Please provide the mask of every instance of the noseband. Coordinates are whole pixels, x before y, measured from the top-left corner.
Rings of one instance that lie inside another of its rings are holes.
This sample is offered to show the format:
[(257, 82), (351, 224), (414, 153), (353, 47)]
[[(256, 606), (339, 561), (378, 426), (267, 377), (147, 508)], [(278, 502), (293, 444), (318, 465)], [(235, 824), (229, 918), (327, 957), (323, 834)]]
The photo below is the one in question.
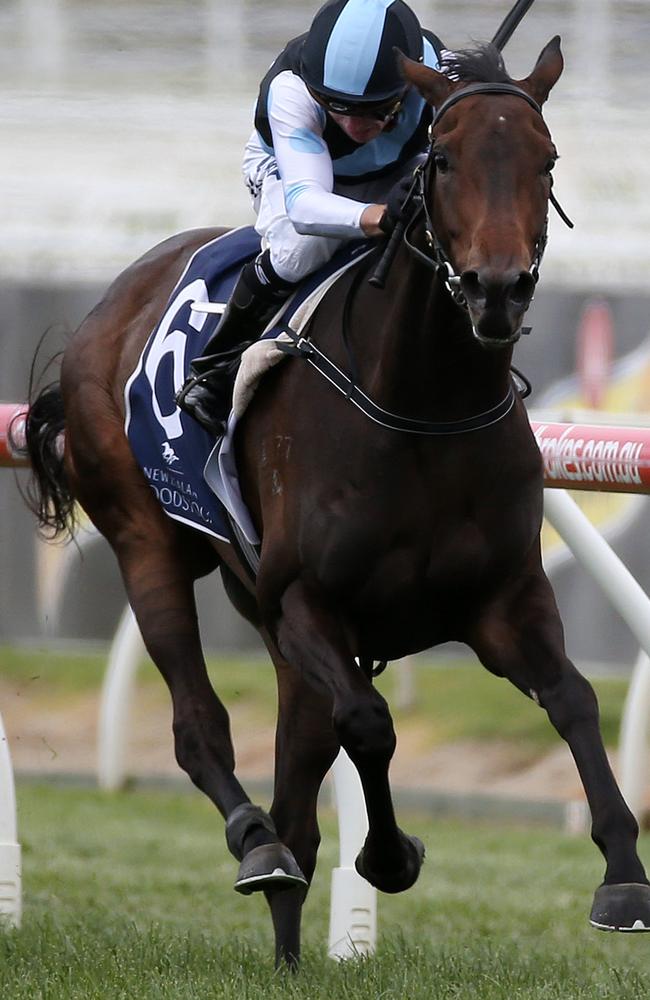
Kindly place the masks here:
[[(406, 199), (404, 208), (408, 214), (408, 205), (418, 203), (418, 208), (413, 214), (404, 232), (404, 242), (411, 252), (425, 264), (439, 273), (454, 301), (467, 310), (467, 303), (460, 286), (461, 277), (456, 271), (436, 234), (425, 195), (435, 184), (436, 169), (433, 151), (434, 130), (446, 113), (454, 106), (467, 97), (482, 95), (502, 95), (515, 96), (523, 100), (543, 118), (541, 107), (531, 96), (518, 86), (506, 83), (476, 83), (451, 94), (439, 107), (429, 128), (430, 149), (425, 161), (416, 168), (413, 177), (413, 182)], [(543, 229), (535, 247), (529, 271), (536, 284), (539, 279), (539, 271), (548, 240), (548, 214)], [(411, 235), (422, 214), (424, 218), (425, 239), (430, 251), (430, 255), (421, 251), (412, 241)], [(556, 200), (552, 190), (553, 180), (551, 176), (551, 188), (549, 199), (564, 222), (572, 229), (573, 224)]]

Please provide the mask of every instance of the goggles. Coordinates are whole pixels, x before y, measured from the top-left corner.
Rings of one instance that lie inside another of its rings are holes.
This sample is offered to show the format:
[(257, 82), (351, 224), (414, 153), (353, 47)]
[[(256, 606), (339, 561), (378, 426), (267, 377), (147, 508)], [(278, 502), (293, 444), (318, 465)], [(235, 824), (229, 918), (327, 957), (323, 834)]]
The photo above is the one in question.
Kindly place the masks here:
[(395, 117), (401, 109), (406, 95), (406, 91), (400, 95), (383, 102), (371, 103), (355, 103), (326, 97), (322, 95), (315, 95), (320, 103), (329, 111), (347, 117), (353, 117), (366, 118), (374, 121), (383, 122)]

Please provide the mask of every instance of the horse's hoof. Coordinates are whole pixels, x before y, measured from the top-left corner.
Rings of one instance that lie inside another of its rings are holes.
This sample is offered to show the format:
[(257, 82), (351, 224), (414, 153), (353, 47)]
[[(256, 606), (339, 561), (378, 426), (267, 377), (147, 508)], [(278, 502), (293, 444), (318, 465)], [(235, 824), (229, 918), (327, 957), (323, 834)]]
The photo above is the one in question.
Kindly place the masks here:
[(272, 889), (286, 889), (297, 886), (307, 888), (308, 884), (291, 851), (281, 843), (257, 846), (248, 852), (241, 862), (234, 888), (238, 892), (248, 895), (256, 891)]
[(623, 883), (619, 884), (603, 884), (596, 891), (589, 921), (595, 928), (606, 931), (635, 932), (650, 932), (650, 885), (637, 883)]
[(407, 890), (417, 881), (425, 855), (425, 849), (421, 840), (415, 836), (410, 836), (402, 833), (401, 837), (403, 846), (407, 856), (404, 866), (397, 871), (373, 871), (367, 862), (365, 845), (355, 860), (355, 867), (358, 873), (372, 885), (380, 891), (393, 894)]

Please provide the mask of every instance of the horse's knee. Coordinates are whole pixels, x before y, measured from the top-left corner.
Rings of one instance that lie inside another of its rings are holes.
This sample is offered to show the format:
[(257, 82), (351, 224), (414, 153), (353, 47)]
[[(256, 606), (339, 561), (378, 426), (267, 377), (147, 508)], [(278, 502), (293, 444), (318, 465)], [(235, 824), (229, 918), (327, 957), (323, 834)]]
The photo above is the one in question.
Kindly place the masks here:
[(343, 706), (337, 706), (334, 713), (334, 724), (341, 743), (354, 762), (360, 759), (379, 759), (388, 761), (392, 758), (396, 745), (396, 740), (392, 719), (387, 703), (376, 691), (372, 690), (371, 697), (355, 700)]
[(562, 674), (558, 684), (539, 693), (540, 703), (546, 710), (550, 720), (558, 732), (564, 739), (568, 740), (574, 727), (583, 724), (598, 724), (598, 703), (592, 686), (571, 664)]

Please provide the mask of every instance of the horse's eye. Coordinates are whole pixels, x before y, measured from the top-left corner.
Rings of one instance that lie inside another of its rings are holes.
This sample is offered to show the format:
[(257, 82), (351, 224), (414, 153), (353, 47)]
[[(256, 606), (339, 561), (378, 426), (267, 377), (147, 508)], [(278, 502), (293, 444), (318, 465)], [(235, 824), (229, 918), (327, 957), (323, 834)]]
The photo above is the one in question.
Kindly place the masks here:
[(437, 171), (441, 173), (445, 173), (449, 168), (449, 162), (447, 157), (444, 153), (436, 152), (433, 158), (435, 167)]
[(556, 160), (555, 158), (550, 158), (547, 162), (544, 170), (545, 174), (550, 175), (553, 170), (555, 166)]

